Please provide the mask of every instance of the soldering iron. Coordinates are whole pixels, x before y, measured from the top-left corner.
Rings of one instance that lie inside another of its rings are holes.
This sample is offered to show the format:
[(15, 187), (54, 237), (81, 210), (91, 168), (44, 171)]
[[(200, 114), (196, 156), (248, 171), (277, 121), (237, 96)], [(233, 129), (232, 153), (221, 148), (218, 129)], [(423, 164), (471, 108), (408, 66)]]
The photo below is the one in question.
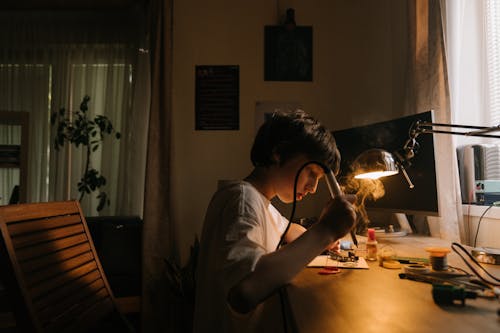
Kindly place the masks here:
[[(343, 193), (338, 183), (332, 170), (324, 167), (323, 166), (325, 174), (325, 179), (332, 199), (336, 197), (343, 196)], [(351, 237), (353, 242), (355, 246), (358, 246), (358, 242), (355, 234), (354, 227), (350, 232)]]

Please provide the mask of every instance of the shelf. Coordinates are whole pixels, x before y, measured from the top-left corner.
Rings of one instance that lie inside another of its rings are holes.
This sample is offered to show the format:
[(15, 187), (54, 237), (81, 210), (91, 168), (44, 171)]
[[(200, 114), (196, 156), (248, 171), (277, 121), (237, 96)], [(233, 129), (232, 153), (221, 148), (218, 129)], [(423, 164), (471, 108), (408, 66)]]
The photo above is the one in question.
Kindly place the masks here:
[(19, 168), (21, 164), (21, 145), (0, 145), (0, 167), (5, 168)]

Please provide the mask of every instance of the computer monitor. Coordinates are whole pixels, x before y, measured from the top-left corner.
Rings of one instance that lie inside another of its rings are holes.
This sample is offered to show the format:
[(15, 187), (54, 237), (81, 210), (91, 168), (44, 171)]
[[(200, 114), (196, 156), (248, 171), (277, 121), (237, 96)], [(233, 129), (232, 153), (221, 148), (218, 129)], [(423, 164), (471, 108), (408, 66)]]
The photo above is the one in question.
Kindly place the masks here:
[[(376, 200), (366, 199), (365, 206), (367, 210), (382, 210), (387, 212), (439, 216), (433, 136), (432, 134), (421, 134), (416, 138), (421, 147), (411, 161), (411, 165), (406, 170), (415, 188), (410, 188), (402, 173), (379, 179), (383, 187), (384, 195)], [(341, 154), (341, 164), (338, 179), (340, 184), (345, 186), (352, 180), (353, 172), (352, 168), (353, 162), (362, 152), (372, 148), (380, 148), (392, 153), (402, 148), (409, 137), (409, 130), (413, 123), (419, 120), (431, 122), (433, 118), (432, 111), (426, 112), (368, 125), (333, 131), (334, 136)], [(346, 191), (350, 190), (348, 185)]]

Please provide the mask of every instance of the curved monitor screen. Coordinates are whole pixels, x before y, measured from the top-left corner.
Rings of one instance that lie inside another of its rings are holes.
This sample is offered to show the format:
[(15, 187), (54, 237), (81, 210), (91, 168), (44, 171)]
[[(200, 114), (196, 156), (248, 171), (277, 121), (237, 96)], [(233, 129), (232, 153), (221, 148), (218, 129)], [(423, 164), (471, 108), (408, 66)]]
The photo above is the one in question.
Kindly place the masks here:
[[(380, 148), (392, 153), (402, 149), (409, 137), (409, 130), (413, 123), (419, 120), (432, 122), (432, 110), (422, 113), (403, 117), (388, 121), (341, 130), (333, 131), (341, 156), (341, 169), (338, 178), (340, 183), (345, 186), (344, 190), (349, 193), (358, 193), (362, 190), (370, 195), (364, 197), (364, 204), (366, 209), (382, 209), (387, 211), (411, 214), (439, 215), (438, 206), (433, 135), (427, 134), (421, 134), (416, 139), (419, 144), (419, 149), (411, 161), (411, 165), (405, 169), (415, 188), (411, 188), (401, 172), (395, 175), (381, 178), (367, 188), (361, 179), (353, 182), (357, 185), (352, 186), (354, 169), (352, 171), (353, 162), (362, 152), (372, 148)], [(372, 198), (373, 193), (380, 197), (376, 199)]]

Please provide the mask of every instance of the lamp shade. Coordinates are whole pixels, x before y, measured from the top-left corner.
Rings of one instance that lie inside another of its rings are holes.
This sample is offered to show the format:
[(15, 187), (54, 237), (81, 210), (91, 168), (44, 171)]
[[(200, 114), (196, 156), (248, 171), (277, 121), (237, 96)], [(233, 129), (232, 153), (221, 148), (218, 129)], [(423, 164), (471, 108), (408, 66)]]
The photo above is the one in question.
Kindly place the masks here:
[(354, 171), (356, 179), (376, 179), (387, 176), (398, 174), (398, 168), (394, 158), (390, 153), (382, 149), (373, 148), (365, 151), (356, 158), (353, 164)]

